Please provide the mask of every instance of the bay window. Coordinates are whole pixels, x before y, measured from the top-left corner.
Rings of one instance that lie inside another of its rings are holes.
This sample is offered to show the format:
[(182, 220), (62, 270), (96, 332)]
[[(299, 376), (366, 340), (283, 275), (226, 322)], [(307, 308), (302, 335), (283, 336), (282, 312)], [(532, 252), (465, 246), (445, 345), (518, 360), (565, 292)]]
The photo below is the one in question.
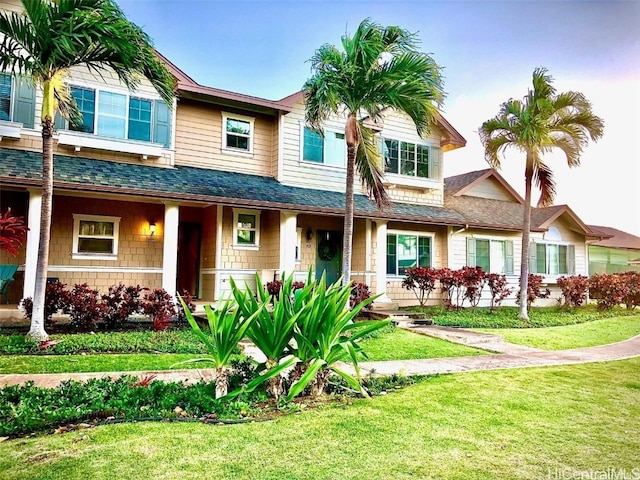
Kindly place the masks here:
[(384, 159), (384, 169), (386, 173), (412, 177), (425, 178), (438, 180), (440, 177), (439, 161), (440, 149), (430, 145), (401, 141), (393, 139), (384, 138), (382, 141), (382, 151)]

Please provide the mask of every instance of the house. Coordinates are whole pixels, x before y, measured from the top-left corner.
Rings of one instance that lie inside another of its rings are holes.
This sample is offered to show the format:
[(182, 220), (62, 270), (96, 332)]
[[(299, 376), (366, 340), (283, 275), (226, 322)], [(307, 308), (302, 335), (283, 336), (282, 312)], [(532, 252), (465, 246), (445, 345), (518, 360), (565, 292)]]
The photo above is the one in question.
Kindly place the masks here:
[(588, 244), (589, 262), (589, 275), (605, 273), (621, 273), (629, 271), (636, 271), (640, 272), (640, 237), (628, 233), (614, 228), (601, 226), (590, 225), (589, 228), (605, 237), (598, 241), (593, 242)]
[[(112, 75), (97, 79), (86, 70), (74, 68), (68, 81), (84, 118), (79, 126), (56, 118), (53, 214), (48, 276), (69, 284), (86, 282), (102, 291), (119, 282), (162, 288), (170, 292), (187, 290), (203, 301), (212, 301), (228, 294), (230, 277), (254, 286), (256, 272), (263, 283), (290, 271), (303, 278), (310, 268), (317, 276), (326, 271), (330, 281), (339, 278), (341, 265), (346, 149), (343, 136), (345, 117), (330, 120), (323, 138), (304, 126), (304, 99), (300, 92), (274, 101), (200, 85), (163, 57), (177, 81), (177, 102), (166, 106), (146, 81), (137, 92), (128, 92)], [(368, 284), (373, 292), (383, 294), (377, 302), (407, 305), (415, 301), (412, 293), (401, 288), (405, 269), (413, 265), (458, 268), (464, 265), (479, 265), (491, 272), (504, 273), (515, 283), (520, 262), (520, 234), (523, 200), (498, 173), (490, 169), (443, 179), (447, 151), (464, 147), (466, 140), (439, 114), (428, 137), (421, 139), (408, 116), (388, 110), (378, 124), (366, 119), (378, 134), (384, 159), (385, 182), (394, 205), (382, 213), (361, 193), (355, 197), (352, 279)], [(29, 231), (26, 247), (16, 260), (0, 252), (0, 264), (18, 263), (20, 267), (8, 295), (12, 302), (33, 295), (40, 219), (41, 138), (39, 116), (42, 95), (22, 79), (0, 72), (0, 207), (28, 217)], [(566, 205), (534, 210), (532, 224), (532, 264), (550, 285), (561, 274), (587, 273), (587, 242), (595, 235)]]

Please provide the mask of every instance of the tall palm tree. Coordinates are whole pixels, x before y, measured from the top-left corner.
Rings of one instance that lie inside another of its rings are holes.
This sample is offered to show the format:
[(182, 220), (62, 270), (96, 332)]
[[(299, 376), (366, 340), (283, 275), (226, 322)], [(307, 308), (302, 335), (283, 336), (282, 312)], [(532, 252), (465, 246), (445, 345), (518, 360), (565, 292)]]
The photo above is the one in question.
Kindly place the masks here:
[(417, 51), (418, 40), (415, 35), (396, 26), (383, 27), (365, 18), (352, 36), (346, 35), (342, 37), (342, 51), (332, 45), (324, 45), (317, 50), (311, 59), (312, 75), (303, 88), (306, 105), (305, 118), (310, 128), (323, 135), (323, 124), (329, 117), (341, 114), (346, 115), (345, 137), (347, 148), (347, 159), (342, 273), (344, 286), (350, 283), (354, 200), (354, 177), (356, 169), (370, 197), (374, 199), (381, 210), (390, 203), (382, 181), (381, 156), (374, 131), (364, 123), (363, 114), (374, 122), (380, 119), (385, 109), (390, 108), (407, 114), (413, 121), (420, 136), (427, 133), (437, 111), (437, 105), (444, 99), (442, 71), (431, 56)]
[(135, 90), (144, 76), (150, 81), (164, 101), (171, 107), (174, 94), (174, 80), (167, 68), (156, 55), (149, 37), (137, 26), (127, 19), (114, 0), (23, 0), (24, 14), (0, 12), (0, 32), (4, 37), (0, 42), (0, 70), (24, 75), (43, 90), (43, 101), (41, 113), (43, 145), (43, 176), (41, 221), (32, 320), (29, 336), (40, 341), (48, 338), (44, 326), (44, 301), (48, 263), (53, 185), (53, 120), (57, 111), (68, 119), (78, 119), (77, 107), (64, 80), (68, 77), (70, 69), (77, 66), (84, 66), (99, 76), (108, 69), (116, 73), (121, 82), (131, 90)]
[(570, 167), (578, 166), (583, 148), (587, 145), (590, 139), (595, 142), (603, 136), (604, 121), (592, 113), (591, 104), (582, 93), (571, 91), (557, 94), (552, 84), (553, 78), (541, 67), (533, 71), (533, 89), (521, 100), (512, 99), (502, 104), (499, 113), (493, 118), (483, 123), (479, 131), (480, 138), (485, 149), (485, 158), (492, 168), (500, 169), (500, 155), (510, 146), (526, 154), (525, 175), (525, 200), (522, 233), (522, 251), (521, 262), (519, 319), (528, 320), (527, 297), (529, 266), (529, 244), (530, 238), (532, 182), (537, 186), (541, 194), (537, 206), (546, 206), (552, 204), (556, 192), (556, 188), (552, 170), (543, 161), (542, 156), (556, 148), (562, 150)]

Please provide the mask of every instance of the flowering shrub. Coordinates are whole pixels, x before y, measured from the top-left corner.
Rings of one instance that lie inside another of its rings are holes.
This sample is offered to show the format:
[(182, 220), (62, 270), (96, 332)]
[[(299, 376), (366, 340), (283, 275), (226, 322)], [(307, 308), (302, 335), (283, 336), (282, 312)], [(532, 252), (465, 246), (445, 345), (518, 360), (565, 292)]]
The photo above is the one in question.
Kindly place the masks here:
[[(551, 295), (551, 291), (547, 288), (543, 290), (541, 288), (543, 276), (529, 273), (528, 277), (527, 300), (527, 309), (529, 310), (531, 306), (538, 298), (543, 299), (547, 298)], [(520, 296), (522, 292), (520, 291), (517, 295), (517, 302), (521, 301), (520, 300)]]
[(558, 286), (561, 290), (561, 301), (563, 300), (564, 307), (569, 308), (579, 307), (586, 301), (588, 288), (588, 279), (586, 276), (579, 275), (575, 276), (565, 277), (563, 276), (558, 278), (557, 282)]
[[(364, 283), (358, 282), (353, 281), (351, 291), (349, 304), (351, 309), (355, 308), (358, 305), (371, 297), (369, 286)], [(363, 309), (368, 311), (372, 309), (372, 304), (368, 303)]]
[(508, 287), (508, 282), (505, 274), (499, 274), (491, 273), (486, 275), (487, 286), (488, 286), (491, 296), (490, 307), (490, 311), (493, 311), (499, 307), (504, 299), (506, 299), (512, 291), (512, 289)]
[(436, 283), (438, 279), (438, 270), (428, 267), (414, 267), (406, 269), (406, 275), (402, 283), (403, 288), (413, 291), (419, 302), (420, 306), (424, 306), (428, 302), (430, 294), (436, 287)]

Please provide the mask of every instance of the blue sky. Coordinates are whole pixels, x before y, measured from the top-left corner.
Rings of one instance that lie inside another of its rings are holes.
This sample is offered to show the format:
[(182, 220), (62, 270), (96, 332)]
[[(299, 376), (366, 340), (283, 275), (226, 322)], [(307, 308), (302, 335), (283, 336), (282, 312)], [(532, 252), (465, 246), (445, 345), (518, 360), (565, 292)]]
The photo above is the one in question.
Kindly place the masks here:
[[(163, 54), (201, 84), (276, 100), (299, 90), (311, 72), (307, 61), (322, 43), (339, 44), (342, 33), (353, 31), (365, 16), (384, 25), (398, 25), (418, 34), (422, 51), (429, 52), (443, 68), (448, 96), (444, 106), (445, 117), (468, 139), (467, 147), (445, 155), (445, 175), (487, 168), (476, 130), (483, 121), (495, 115), (501, 102), (525, 95), (535, 67), (545, 66), (554, 77), (558, 91), (579, 90), (593, 102), (594, 112), (605, 119), (605, 138), (585, 150), (580, 169), (569, 170), (562, 156), (549, 156), (558, 184), (557, 203), (568, 203), (585, 222), (619, 228), (640, 236), (640, 195), (640, 147), (636, 140), (640, 131), (640, 1), (611, 2), (543, 1), (343, 1), (216, 1), (122, 0), (118, 2), (131, 20), (143, 27)], [(503, 161), (503, 174), (515, 188), (522, 192), (523, 156), (515, 151)]]

